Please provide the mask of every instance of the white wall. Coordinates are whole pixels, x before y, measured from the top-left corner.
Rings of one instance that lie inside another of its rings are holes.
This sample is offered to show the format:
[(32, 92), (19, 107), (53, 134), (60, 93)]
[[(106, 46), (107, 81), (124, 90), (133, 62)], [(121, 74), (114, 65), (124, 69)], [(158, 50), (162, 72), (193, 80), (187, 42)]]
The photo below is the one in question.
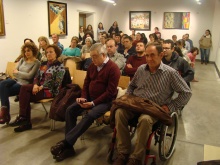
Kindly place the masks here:
[[(120, 30), (124, 31), (125, 33), (130, 34), (129, 25), (129, 11), (151, 11), (151, 31), (144, 31), (147, 36), (153, 32), (154, 27), (159, 27), (163, 38), (168, 39), (174, 34), (176, 34), (180, 40), (183, 34), (188, 33), (190, 34), (190, 38), (194, 41), (194, 45), (198, 47), (198, 41), (199, 39), (206, 29), (211, 29), (213, 36), (213, 48), (211, 52), (210, 61), (216, 61), (220, 69), (220, 59), (218, 55), (220, 51), (217, 47), (219, 44), (219, 36), (220, 23), (219, 20), (220, 10), (219, 0), (203, 0), (202, 5), (198, 5), (194, 0), (171, 0), (167, 1), (155, 0), (118, 0), (116, 6), (103, 2), (100, 0), (62, 0), (62, 2), (67, 3), (68, 8), (67, 12), (68, 28), (68, 35), (66, 36), (60, 37), (60, 41), (66, 48), (69, 44), (72, 36), (78, 35), (79, 20), (78, 16), (79, 12), (90, 13), (94, 14), (89, 16), (89, 21), (92, 25), (96, 36), (97, 24), (102, 21), (107, 32), (114, 21), (118, 21)], [(6, 36), (0, 36), (0, 72), (4, 71), (6, 66), (6, 61), (14, 61), (20, 52), (20, 48), (23, 43), (23, 38), (32, 38), (37, 43), (38, 37), (43, 35), (48, 37), (48, 23), (47, 4), (47, 0), (37, 0), (33, 1), (27, 0), (4, 0), (3, 4), (4, 8)], [(188, 30), (170, 30), (162, 28), (163, 18), (163, 12), (191, 12), (190, 29)]]

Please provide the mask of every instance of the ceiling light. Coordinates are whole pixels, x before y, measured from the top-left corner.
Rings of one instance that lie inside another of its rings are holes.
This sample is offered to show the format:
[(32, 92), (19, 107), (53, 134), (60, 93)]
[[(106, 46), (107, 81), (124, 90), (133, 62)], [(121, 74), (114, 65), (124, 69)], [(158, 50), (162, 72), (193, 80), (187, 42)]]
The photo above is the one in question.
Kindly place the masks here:
[(114, 0), (101, 0), (107, 2), (114, 4), (115, 4)]

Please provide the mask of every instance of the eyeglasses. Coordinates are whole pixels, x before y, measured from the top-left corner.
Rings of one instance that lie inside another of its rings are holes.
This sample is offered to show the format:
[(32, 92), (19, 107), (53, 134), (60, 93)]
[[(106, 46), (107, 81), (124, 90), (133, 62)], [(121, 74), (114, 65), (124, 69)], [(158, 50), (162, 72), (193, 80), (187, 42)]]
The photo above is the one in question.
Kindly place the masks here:
[(170, 50), (172, 48), (169, 48), (163, 47), (163, 50)]

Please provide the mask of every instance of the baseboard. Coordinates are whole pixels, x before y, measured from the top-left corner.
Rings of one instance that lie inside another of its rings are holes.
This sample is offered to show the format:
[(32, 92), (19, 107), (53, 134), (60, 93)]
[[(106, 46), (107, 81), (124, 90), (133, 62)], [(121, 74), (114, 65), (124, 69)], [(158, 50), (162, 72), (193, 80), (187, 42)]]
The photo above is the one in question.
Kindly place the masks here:
[(216, 69), (217, 73), (220, 79), (220, 72), (215, 62), (214, 65)]

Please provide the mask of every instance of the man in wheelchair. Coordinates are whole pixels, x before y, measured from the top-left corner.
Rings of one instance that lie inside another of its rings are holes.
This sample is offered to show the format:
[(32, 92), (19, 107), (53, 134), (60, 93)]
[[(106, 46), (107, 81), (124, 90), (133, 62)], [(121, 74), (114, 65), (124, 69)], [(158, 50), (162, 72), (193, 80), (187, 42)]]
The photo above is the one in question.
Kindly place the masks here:
[[(127, 90), (127, 94), (137, 96), (141, 98), (145, 98), (151, 100), (162, 107), (164, 111), (168, 112), (172, 112), (186, 105), (190, 98), (192, 94), (190, 89), (184, 80), (177, 71), (161, 62), (163, 55), (163, 49), (167, 49), (156, 43), (147, 45), (146, 51), (146, 59), (147, 63), (139, 67), (132, 80)], [(141, 114), (138, 119), (137, 130), (137, 137), (134, 150), (135, 151), (131, 152), (131, 143), (129, 131), (128, 126), (128, 121), (134, 117), (135, 113), (126, 109), (118, 108), (115, 113), (115, 127), (117, 131), (116, 140), (117, 138), (117, 146), (118, 154), (117, 158), (114, 162), (114, 165), (141, 165), (144, 156), (148, 138), (151, 132), (153, 124), (158, 120), (146, 114)], [(178, 97), (172, 100), (172, 94), (175, 92), (179, 93)]]

